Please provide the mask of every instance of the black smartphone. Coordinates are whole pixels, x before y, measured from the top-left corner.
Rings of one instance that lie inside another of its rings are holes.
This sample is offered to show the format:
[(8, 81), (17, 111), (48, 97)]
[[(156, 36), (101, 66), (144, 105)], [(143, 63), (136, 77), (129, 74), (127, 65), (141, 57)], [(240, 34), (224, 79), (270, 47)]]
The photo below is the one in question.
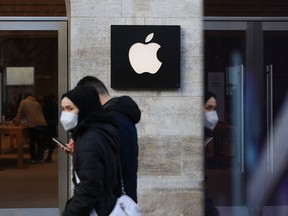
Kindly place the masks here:
[(59, 145), (63, 147), (64, 147), (65, 150), (70, 153), (70, 149), (66, 146), (66, 144), (59, 140), (55, 138), (52, 138), (53, 140), (54, 141)]

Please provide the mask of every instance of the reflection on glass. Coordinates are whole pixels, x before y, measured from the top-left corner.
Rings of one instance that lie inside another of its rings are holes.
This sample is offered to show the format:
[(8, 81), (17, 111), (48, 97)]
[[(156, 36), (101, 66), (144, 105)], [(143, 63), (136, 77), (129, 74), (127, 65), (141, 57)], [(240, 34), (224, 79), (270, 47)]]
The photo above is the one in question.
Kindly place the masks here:
[[(245, 31), (205, 31), (205, 89), (211, 91), (216, 94), (217, 100), (217, 113), (223, 113), (222, 117), (214, 131), (214, 144), (208, 147), (206, 164), (207, 188), (208, 195), (212, 198), (216, 206), (237, 206), (245, 204), (245, 192), (243, 189), (245, 186), (245, 177), (243, 174), (244, 165), (243, 154), (243, 107), (244, 103), (243, 98), (243, 86), (245, 58)], [(218, 74), (218, 79), (214, 76), (213, 80), (211, 74)], [(215, 83), (216, 78), (220, 85)], [(209, 83), (214, 82), (214, 87)]]
[[(0, 31), (0, 64), (1, 108), (1, 116), (7, 122), (15, 117), (20, 103), (25, 93), (31, 93), (43, 106), (43, 99), (48, 96), (57, 100), (58, 90), (58, 31)], [(17, 169), (17, 156), (16, 158), (17, 147), (14, 137), (10, 136), (1, 136), (0, 168), (4, 171), (0, 171), (0, 208), (48, 208), (53, 207), (57, 208), (58, 204), (58, 160), (56, 148), (54, 151), (52, 163), (37, 164), (33, 165), (28, 163), (29, 157), (28, 140), (23, 139), (24, 151), (24, 169)], [(44, 157), (46, 158), (49, 149), (47, 149)]]

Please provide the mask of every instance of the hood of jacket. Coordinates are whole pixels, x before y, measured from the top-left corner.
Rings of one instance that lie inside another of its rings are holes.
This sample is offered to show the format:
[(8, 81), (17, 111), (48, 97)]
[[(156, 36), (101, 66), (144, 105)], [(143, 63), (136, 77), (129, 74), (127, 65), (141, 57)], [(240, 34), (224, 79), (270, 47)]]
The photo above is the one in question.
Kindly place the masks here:
[(137, 124), (140, 120), (141, 116), (141, 112), (137, 104), (131, 97), (127, 96), (123, 96), (119, 97), (115, 97), (111, 99), (105, 104), (104, 103), (103, 108), (107, 111), (115, 111), (120, 113), (125, 116), (135, 124)]

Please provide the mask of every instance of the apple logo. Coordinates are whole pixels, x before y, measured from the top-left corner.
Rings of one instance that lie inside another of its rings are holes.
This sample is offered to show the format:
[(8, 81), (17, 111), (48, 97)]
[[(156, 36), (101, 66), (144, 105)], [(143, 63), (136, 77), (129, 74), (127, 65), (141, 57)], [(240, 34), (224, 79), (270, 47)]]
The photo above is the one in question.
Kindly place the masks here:
[(160, 47), (161, 47), (159, 44), (155, 43), (149, 43), (152, 39), (154, 35), (154, 33), (150, 33), (146, 38), (145, 40), (145, 44), (139, 42), (132, 45), (129, 50), (129, 60), (132, 67), (136, 73), (140, 74), (146, 72), (153, 74), (157, 73), (160, 68), (162, 64), (157, 57), (157, 52)]

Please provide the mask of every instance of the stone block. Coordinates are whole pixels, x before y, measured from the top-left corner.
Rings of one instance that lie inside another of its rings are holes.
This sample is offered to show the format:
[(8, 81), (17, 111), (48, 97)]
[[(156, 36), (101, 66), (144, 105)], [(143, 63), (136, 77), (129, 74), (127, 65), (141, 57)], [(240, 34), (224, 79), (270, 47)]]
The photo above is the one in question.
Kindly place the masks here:
[(165, 137), (154, 137), (146, 138), (139, 139), (139, 158), (138, 156), (139, 163), (138, 176), (185, 176), (190, 179), (198, 181), (203, 181), (203, 155), (204, 151), (203, 142), (201, 138), (169, 136)]
[(187, 189), (172, 189), (168, 190), (156, 189), (150, 190), (140, 191), (140, 195), (138, 199), (139, 200), (139, 204), (143, 211), (143, 215), (148, 216), (158, 216), (162, 215), (169, 216), (200, 216), (204, 215), (203, 204), (203, 194), (201, 190)]
[(92, 0), (94, 1), (88, 0), (70, 0), (71, 14), (71, 16), (75, 16), (80, 17), (78, 16), (91, 17), (109, 17), (120, 16), (121, 14), (121, 1), (117, 0)]
[(139, 100), (139, 104), (141, 108), (142, 112), (142, 116), (141, 120), (139, 124), (139, 136), (175, 136), (179, 135), (182, 136), (186, 135), (191, 136), (198, 136), (201, 134), (203, 126), (202, 119), (202, 103), (201, 98), (197, 97), (185, 97), (185, 101), (182, 97), (147, 97)]
[(183, 0), (179, 1), (167, 0), (160, 0), (156, 1), (146, 0), (122, 0), (122, 15), (126, 17), (160, 17), (164, 18), (171, 17), (198, 17), (202, 16), (202, 3), (198, 0)]

